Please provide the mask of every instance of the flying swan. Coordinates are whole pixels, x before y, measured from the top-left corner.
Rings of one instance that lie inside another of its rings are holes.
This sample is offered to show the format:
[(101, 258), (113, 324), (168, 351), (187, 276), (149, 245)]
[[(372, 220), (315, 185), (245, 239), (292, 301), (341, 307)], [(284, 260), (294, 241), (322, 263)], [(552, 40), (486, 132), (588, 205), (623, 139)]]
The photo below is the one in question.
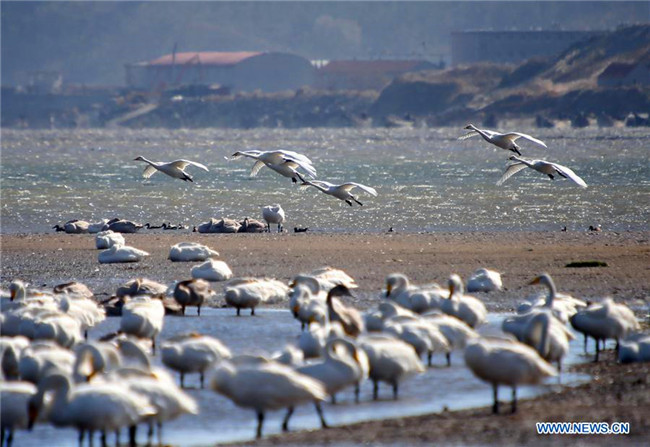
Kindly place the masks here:
[(171, 162), (157, 162), (151, 161), (142, 156), (138, 156), (134, 161), (143, 161), (149, 164), (144, 170), (142, 174), (143, 178), (150, 178), (157, 170), (171, 177), (180, 179), (185, 181), (194, 182), (191, 176), (185, 172), (185, 168), (189, 165), (195, 166), (206, 171), (209, 171), (207, 167), (203, 164), (183, 159), (176, 160)]
[(302, 168), (310, 177), (315, 178), (316, 171), (312, 164), (311, 160), (305, 156), (292, 151), (278, 150), (270, 151), (251, 150), (247, 151), (237, 151), (232, 156), (234, 160), (242, 156), (251, 158), (257, 160), (250, 171), (250, 177), (255, 177), (263, 166), (266, 166), (278, 173), (289, 178), (295, 183), (299, 180), (304, 182), (303, 176), (298, 172), (298, 168)]
[(562, 165), (542, 160), (527, 160), (516, 156), (512, 156), (508, 158), (515, 163), (509, 164), (502, 177), (496, 182), (497, 186), (501, 185), (513, 175), (527, 167), (531, 168), (539, 172), (548, 175), (553, 181), (555, 174), (568, 179), (586, 189), (587, 184), (571, 169)]
[(358, 188), (373, 196), (377, 196), (377, 192), (374, 188), (357, 183), (349, 182), (337, 185), (324, 181), (313, 180), (315, 181), (303, 181), (302, 185), (303, 187), (312, 186), (324, 193), (332, 196), (344, 201), (352, 207), (352, 200), (362, 206), (363, 204), (359, 201), (356, 198), (351, 192), (354, 188)]
[(517, 132), (499, 133), (494, 131), (476, 128), (473, 124), (470, 124), (464, 128), (473, 131), (459, 138), (459, 140), (464, 140), (479, 134), (488, 142), (500, 148), (514, 152), (518, 155), (522, 155), (519, 150), (521, 148), (515, 142), (518, 138), (523, 138), (546, 148), (546, 144), (542, 141), (526, 134)]

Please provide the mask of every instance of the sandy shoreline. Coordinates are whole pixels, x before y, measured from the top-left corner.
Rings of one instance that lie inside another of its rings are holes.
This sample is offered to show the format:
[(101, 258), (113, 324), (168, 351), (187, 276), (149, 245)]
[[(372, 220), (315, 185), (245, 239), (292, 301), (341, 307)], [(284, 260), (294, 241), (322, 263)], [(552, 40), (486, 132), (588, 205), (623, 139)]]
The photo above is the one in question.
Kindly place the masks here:
[[(476, 268), (485, 267), (500, 270), (506, 291), (499, 293), (479, 294), (491, 310), (509, 310), (518, 301), (536, 290), (525, 285), (535, 274), (546, 271), (552, 275), (560, 291), (588, 298), (610, 296), (633, 305), (640, 305), (639, 300), (650, 295), (650, 232), (525, 232), (390, 234), (204, 234), (161, 230), (125, 235), (127, 243), (151, 253), (150, 257), (139, 263), (125, 264), (98, 264), (93, 235), (47, 234), (15, 235), (0, 235), (2, 271), (0, 282), (4, 288), (13, 278), (20, 278), (37, 286), (50, 287), (62, 282), (74, 280), (85, 282), (100, 296), (114, 293), (116, 286), (134, 277), (143, 276), (168, 284), (176, 280), (189, 278), (190, 268), (197, 263), (172, 263), (167, 259), (170, 246), (181, 241), (191, 241), (203, 243), (220, 252), (220, 258), (228, 263), (236, 276), (266, 276), (288, 281), (295, 274), (326, 265), (344, 269), (355, 278), (359, 286), (356, 305), (364, 309), (379, 301), (386, 274), (403, 271), (415, 283), (428, 283), (434, 281), (444, 285), (450, 273), (457, 273), (466, 279)], [(580, 268), (565, 268), (568, 262), (595, 260), (606, 262), (608, 267)]]
[[(535, 290), (525, 284), (537, 273), (545, 271), (553, 275), (560, 290), (581, 297), (595, 298), (611, 296), (634, 307), (638, 316), (647, 318), (647, 307), (642, 298), (650, 297), (650, 232), (560, 232), (381, 234), (258, 234), (210, 235), (171, 231), (126, 235), (127, 243), (150, 252), (151, 256), (141, 263), (104, 265), (98, 264), (93, 235), (46, 234), (1, 235), (1, 284), (4, 289), (13, 278), (20, 278), (40, 287), (50, 287), (60, 282), (79, 280), (89, 285), (99, 297), (114, 293), (116, 287), (132, 277), (144, 276), (168, 284), (174, 280), (188, 278), (192, 263), (172, 263), (167, 258), (170, 246), (181, 241), (201, 242), (219, 251), (236, 276), (253, 275), (289, 280), (293, 275), (326, 265), (344, 269), (358, 281), (356, 306), (366, 309), (378, 303), (386, 274), (398, 271), (405, 273), (416, 283), (436, 281), (443, 284), (450, 273), (457, 272), (465, 278), (478, 267), (488, 267), (500, 271), (507, 290), (499, 293), (477, 294), (491, 311), (510, 311), (517, 302)], [(647, 445), (650, 441), (650, 365), (617, 365), (610, 352), (602, 363), (577, 365), (574, 369), (594, 375), (592, 382), (522, 402), (518, 414), (494, 416), (484, 408), (357, 424), (320, 431), (293, 433), (261, 440), (261, 445), (385, 444), (389, 445), (422, 444), (502, 445), (539, 444), (620, 444)], [(631, 436), (537, 436), (535, 430), (535, 421), (623, 421), (631, 423)], [(607, 262), (607, 268), (566, 268), (566, 263), (589, 260)], [(219, 296), (215, 305), (223, 303)], [(502, 396), (510, 395), (504, 388)]]

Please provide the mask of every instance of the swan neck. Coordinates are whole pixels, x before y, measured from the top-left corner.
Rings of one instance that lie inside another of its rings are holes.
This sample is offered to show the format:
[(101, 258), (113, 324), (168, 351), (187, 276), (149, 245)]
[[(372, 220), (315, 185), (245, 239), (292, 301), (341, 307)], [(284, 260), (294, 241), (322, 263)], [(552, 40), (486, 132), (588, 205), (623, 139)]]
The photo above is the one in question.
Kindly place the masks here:
[(547, 278), (547, 281), (545, 281), (548, 291), (548, 295), (545, 304), (546, 307), (551, 308), (553, 305), (554, 300), (556, 296), (556, 288), (554, 282), (549, 278)]

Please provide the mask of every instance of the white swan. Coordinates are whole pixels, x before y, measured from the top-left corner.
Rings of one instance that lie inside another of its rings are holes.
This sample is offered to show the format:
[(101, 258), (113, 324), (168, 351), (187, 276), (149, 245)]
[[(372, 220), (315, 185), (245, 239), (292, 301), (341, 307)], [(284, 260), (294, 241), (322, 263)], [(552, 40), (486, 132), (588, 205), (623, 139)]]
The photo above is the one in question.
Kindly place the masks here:
[(376, 309), (373, 309), (365, 313), (364, 320), (366, 330), (370, 332), (381, 332), (384, 328), (384, 322), (393, 317), (398, 316), (403, 316), (416, 317), (416, 313), (399, 305), (399, 304), (389, 301), (383, 301), (378, 305)]
[(467, 323), (470, 327), (474, 328), (482, 324), (487, 321), (487, 311), (484, 304), (476, 298), (468, 295), (464, 295), (463, 283), (458, 275), (452, 274), (448, 280), (449, 290), (449, 298), (441, 300), (440, 305), (440, 309), (445, 313), (456, 317)]
[(256, 160), (250, 173), (250, 177), (256, 176), (260, 169), (265, 166), (286, 177), (291, 178), (295, 184), (298, 180), (304, 181), (304, 177), (298, 171), (299, 168), (303, 170), (314, 179), (316, 175), (316, 171), (312, 164), (311, 160), (305, 156), (292, 151), (278, 150), (270, 151), (251, 150), (247, 151), (239, 151), (232, 154), (233, 160), (242, 156), (251, 158)]
[(66, 222), (63, 226), (58, 225), (58, 224), (53, 227), (56, 231), (64, 231), (68, 234), (82, 234), (89, 233), (89, 229), (90, 223), (86, 221), (82, 220), (75, 219)]
[(76, 359), (74, 353), (67, 349), (61, 347), (53, 342), (47, 341), (38, 341), (32, 343), (29, 347), (24, 350), (20, 358), (18, 366), (20, 376), (22, 379), (36, 384), (45, 377), (57, 373), (71, 375)]
[(450, 352), (446, 353), (447, 365), (451, 366), (451, 350), (458, 349), (464, 349), (469, 341), (479, 337), (478, 333), (463, 321), (453, 316), (435, 311), (423, 315), (428, 321), (435, 325), (447, 340), (450, 348)]
[(594, 304), (586, 308), (579, 311), (569, 319), (574, 329), (596, 340), (596, 352), (595, 361), (598, 361), (599, 355), (599, 340), (615, 339), (617, 343), (631, 333), (640, 330), (640, 326), (632, 310), (623, 304), (616, 303), (610, 298), (606, 298), (599, 304)]
[(203, 303), (214, 295), (214, 291), (210, 288), (210, 284), (206, 281), (201, 279), (191, 279), (176, 283), (173, 295), (175, 300), (181, 307), (183, 316), (185, 313), (186, 306), (197, 306), (197, 315), (200, 316), (200, 310)]
[(349, 289), (357, 288), (358, 286), (353, 278), (343, 270), (327, 266), (325, 266), (312, 270), (309, 275), (315, 278), (319, 281), (321, 289), (328, 291), (336, 285), (343, 285)]
[(60, 310), (74, 319), (79, 323), (80, 327), (84, 334), (84, 338), (87, 338), (87, 331), (106, 319), (106, 314), (104, 308), (98, 305), (94, 299), (71, 295), (65, 295), (60, 302)]
[(126, 283), (116, 289), (116, 296), (121, 298), (127, 296), (133, 297), (136, 296), (145, 295), (150, 296), (165, 295), (167, 291), (167, 286), (147, 278), (136, 278), (126, 282)]
[(547, 377), (556, 376), (557, 372), (552, 366), (539, 356), (534, 349), (524, 344), (514, 341), (481, 338), (470, 342), (465, 351), (465, 362), (472, 372), (480, 379), (493, 385), (494, 404), (492, 410), (496, 415), (499, 411), (498, 394), (498, 385), (512, 386), (512, 412), (516, 412), (516, 389), (518, 385), (529, 384), (537, 384)]
[(191, 272), (192, 278), (199, 279), (204, 279), (212, 282), (225, 281), (231, 279), (233, 275), (232, 271), (228, 265), (223, 261), (211, 259), (207, 259), (204, 263), (192, 267)]
[(464, 128), (473, 131), (458, 138), (462, 140), (478, 135), (488, 142), (500, 148), (514, 152), (519, 155), (521, 155), (519, 149), (521, 148), (514, 142), (520, 138), (523, 138), (539, 145), (545, 148), (547, 147), (544, 142), (529, 135), (517, 132), (499, 133), (491, 130), (479, 129), (472, 124), (470, 124)]
[(263, 303), (269, 303), (278, 302), (286, 298), (289, 288), (279, 281), (265, 278), (238, 278), (228, 282), (224, 288), (224, 299), (229, 306), (236, 307), (238, 317), (241, 309), (251, 309), (251, 315), (255, 315), (255, 308)]
[(28, 404), (37, 391), (36, 387), (33, 383), (19, 381), (13, 382), (0, 381), (0, 404), (1, 438), (0, 445), (4, 446), (6, 441), (6, 446), (11, 447), (13, 440), (15, 429), (27, 429), (29, 424)]
[(121, 219), (112, 219), (108, 224), (108, 228), (105, 230), (108, 230), (119, 233), (128, 233), (126, 234), (134, 233), (143, 228), (143, 225), (139, 223), (127, 220)]
[(438, 327), (428, 320), (417, 316), (395, 316), (385, 321), (384, 328), (384, 332), (392, 335), (411, 345), (415, 350), (418, 356), (427, 355), (427, 362), (430, 367), (432, 364), (432, 355), (436, 352), (443, 352), (447, 355), (450, 350), (449, 343)]
[(156, 409), (146, 404), (145, 400), (125, 387), (118, 384), (108, 383), (95, 384), (89, 383), (73, 387), (68, 377), (58, 374), (48, 377), (39, 383), (37, 392), (30, 401), (30, 425), (43, 407), (45, 392), (52, 391), (54, 395), (49, 414), (49, 422), (58, 427), (67, 426), (76, 428), (79, 432), (79, 440), (81, 445), (86, 431), (92, 440), (93, 431), (101, 431), (103, 444), (106, 440), (106, 432), (112, 432), (136, 425), (145, 417), (154, 415)]
[(184, 387), (184, 375), (190, 373), (199, 373), (201, 388), (203, 388), (204, 380), (204, 374), (208, 367), (217, 361), (231, 357), (230, 350), (220, 341), (216, 338), (195, 333), (191, 333), (165, 341), (162, 346), (162, 363), (171, 369), (180, 373), (180, 386)]
[(500, 273), (496, 271), (484, 268), (480, 268), (471, 275), (467, 282), (467, 291), (471, 293), (474, 292), (486, 292), (499, 291), (503, 289), (503, 287)]
[(172, 246), (169, 255), (169, 259), (173, 262), (191, 262), (204, 261), (212, 256), (219, 256), (218, 252), (202, 244), (191, 242), (182, 242)]
[(378, 385), (380, 381), (389, 383), (393, 388), (393, 394), (395, 401), (398, 397), (399, 382), (413, 375), (424, 372), (426, 370), (412, 346), (403, 341), (388, 335), (381, 334), (371, 334), (359, 337), (358, 342), (366, 353), (368, 358), (370, 369), (368, 376), (373, 382), (373, 399), (378, 400)]
[(285, 219), (285, 212), (279, 204), (274, 204), (276, 205), (271, 205), (262, 207), (262, 213), (263, 219), (266, 221), (268, 233), (271, 231), (270, 227), (271, 223), (277, 224), (278, 233), (283, 231), (283, 227), (282, 225)]
[(352, 201), (353, 201), (362, 206), (363, 204), (359, 201), (356, 198), (351, 192), (353, 189), (358, 188), (373, 196), (377, 196), (377, 192), (374, 188), (353, 182), (348, 182), (338, 185), (333, 184), (325, 181), (311, 180), (313, 181), (305, 181), (300, 185), (303, 187), (311, 186), (326, 194), (346, 202), (348, 205), (352, 206)]
[(359, 393), (359, 383), (366, 378), (369, 370), (369, 364), (367, 356), (364, 351), (351, 342), (341, 338), (333, 338), (328, 341), (324, 350), (324, 357), (323, 361), (303, 366), (296, 369), (299, 372), (318, 380), (324, 384), (326, 392), (331, 396), (332, 404), (336, 403), (335, 394), (349, 386), (355, 385), (355, 399), (358, 403)]
[(54, 312), (44, 312), (39, 314), (32, 320), (26, 320), (21, 325), (21, 334), (26, 336), (35, 340), (51, 340), (65, 348), (69, 348), (82, 341), (82, 330), (80, 322), (72, 316), (60, 311)]
[(620, 342), (618, 357), (618, 361), (621, 363), (644, 362), (650, 362), (650, 334), (635, 334), (635, 336), (631, 336)]
[(326, 302), (328, 310), (328, 319), (330, 323), (338, 322), (341, 324), (346, 334), (351, 337), (356, 337), (365, 330), (363, 318), (357, 309), (351, 306), (347, 306), (342, 303), (339, 298), (344, 296), (353, 297), (348, 288), (343, 285), (337, 285), (329, 291), (326, 298)]
[[(210, 384), (212, 389), (233, 401), (236, 405), (255, 410), (258, 422), (256, 433), (257, 438), (261, 438), (265, 411), (285, 408), (289, 409), (282, 426), (285, 432), (288, 428), (288, 422), (294, 407), (300, 404), (324, 400), (327, 394), (324, 385), (319, 381), (295, 371), (289, 367), (275, 362), (250, 362), (237, 365), (227, 361), (218, 364), (211, 374)], [(320, 406), (317, 406), (322, 425), (326, 426)]]
[(205, 165), (189, 160), (181, 159), (170, 162), (157, 162), (151, 161), (142, 156), (138, 156), (134, 161), (143, 161), (149, 164), (144, 170), (142, 174), (143, 178), (150, 178), (157, 170), (173, 178), (176, 178), (185, 181), (193, 182), (192, 177), (184, 170), (188, 165), (192, 165), (206, 171), (210, 171)]
[(98, 257), (98, 261), (103, 264), (110, 263), (126, 263), (142, 261), (145, 257), (149, 256), (149, 253), (143, 250), (138, 249), (134, 247), (123, 245), (113, 245), (112, 247), (99, 253)]
[(163, 303), (161, 299), (147, 296), (138, 296), (127, 301), (122, 308), (122, 314), (120, 322), (120, 332), (132, 335), (139, 338), (151, 339), (154, 355), (156, 346), (155, 339), (162, 330), (163, 326), (165, 311)]
[(126, 243), (124, 238), (121, 233), (117, 233), (110, 230), (102, 231), (96, 234), (95, 239), (95, 244), (97, 249), (106, 249), (110, 248), (115, 245), (125, 245)]
[(109, 219), (104, 218), (97, 222), (93, 223), (90, 224), (88, 228), (88, 233), (89, 233), (93, 234), (102, 232), (106, 230), (107, 230), (108, 226)]
[(510, 164), (509, 164), (501, 178), (496, 182), (497, 186), (501, 185), (514, 174), (528, 167), (546, 175), (553, 180), (556, 175), (569, 179), (581, 187), (586, 188), (587, 184), (574, 171), (567, 167), (559, 164), (541, 160), (529, 160), (515, 156), (511, 156), (509, 159), (515, 162)]
[(394, 273), (386, 276), (386, 292), (385, 297), (394, 301), (402, 307), (417, 313), (423, 313), (429, 310), (439, 308), (443, 298), (446, 298), (446, 292), (436, 284), (431, 284), (423, 286), (417, 286), (411, 285), (406, 275), (399, 273)]

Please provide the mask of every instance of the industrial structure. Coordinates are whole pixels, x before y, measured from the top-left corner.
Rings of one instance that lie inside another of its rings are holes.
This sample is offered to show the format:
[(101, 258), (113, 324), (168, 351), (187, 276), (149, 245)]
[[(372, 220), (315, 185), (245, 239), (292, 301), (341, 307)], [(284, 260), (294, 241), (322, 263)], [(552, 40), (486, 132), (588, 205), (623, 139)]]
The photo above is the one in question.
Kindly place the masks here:
[(128, 87), (146, 89), (161, 89), (183, 85), (216, 85), (227, 88), (232, 92), (259, 90), (265, 92), (273, 92), (296, 89), (313, 83), (315, 69), (307, 59), (293, 54), (276, 52), (181, 52), (166, 55), (150, 61), (126, 65), (126, 83)]

